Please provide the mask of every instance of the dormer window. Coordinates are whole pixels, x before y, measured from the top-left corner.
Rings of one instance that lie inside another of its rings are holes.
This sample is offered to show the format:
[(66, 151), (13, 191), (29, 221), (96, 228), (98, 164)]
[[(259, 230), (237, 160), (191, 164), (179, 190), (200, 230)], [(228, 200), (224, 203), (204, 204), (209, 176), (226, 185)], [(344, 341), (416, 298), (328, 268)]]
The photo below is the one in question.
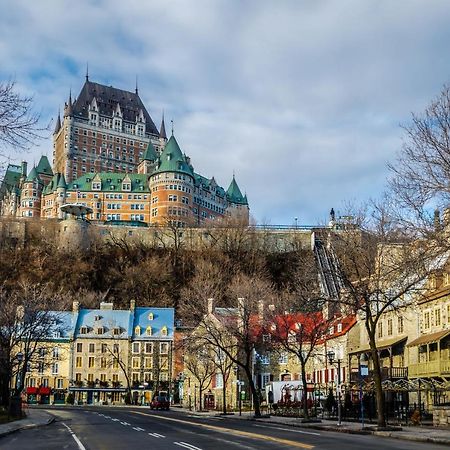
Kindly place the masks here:
[(113, 330), (113, 335), (116, 335), (114, 336), (120, 335), (121, 330), (119, 329), (121, 328), (115, 327)]
[(88, 331), (87, 327), (84, 326), (80, 328), (80, 334), (87, 334), (88, 332)]
[(140, 336), (141, 332), (141, 328), (140, 326), (136, 326), (135, 329), (135, 335)]
[(125, 191), (130, 191), (131, 189), (131, 183), (123, 183), (122, 186), (122, 190)]
[(334, 326), (332, 326), (331, 328), (330, 326), (329, 333), (330, 335), (334, 334)]
[(167, 336), (168, 332), (168, 330), (166, 326), (163, 326), (161, 330), (161, 335), (163, 336)]
[(96, 321), (97, 321), (101, 320), (101, 316), (97, 315), (94, 317), (95, 322)]
[(101, 190), (101, 182), (93, 182), (92, 185), (92, 190)]
[(146, 330), (146, 334), (147, 336), (151, 336), (152, 334), (152, 328), (151, 326), (147, 326)]
[(152, 321), (153, 319), (154, 321), (154, 316), (153, 312), (150, 312), (148, 315), (148, 320)]
[(100, 335), (104, 334), (104, 327), (98, 327), (97, 330), (97, 334)]
[(339, 323), (337, 326), (337, 332), (340, 332), (338, 333), (342, 332), (342, 323)]

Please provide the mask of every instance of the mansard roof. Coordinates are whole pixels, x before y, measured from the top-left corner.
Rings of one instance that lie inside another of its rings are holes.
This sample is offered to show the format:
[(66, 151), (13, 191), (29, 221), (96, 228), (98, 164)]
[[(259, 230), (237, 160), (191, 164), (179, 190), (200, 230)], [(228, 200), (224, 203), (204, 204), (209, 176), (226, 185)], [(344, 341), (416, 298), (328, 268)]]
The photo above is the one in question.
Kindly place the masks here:
[(157, 167), (153, 174), (158, 173), (169, 172), (173, 172), (184, 173), (194, 177), (194, 173), (192, 167), (188, 163), (179, 146), (174, 136), (171, 136), (159, 158)]
[(97, 103), (99, 114), (112, 117), (119, 104), (123, 119), (129, 122), (135, 122), (141, 109), (146, 122), (146, 131), (152, 134), (159, 135), (158, 131), (138, 94), (134, 92), (131, 92), (108, 86), (86, 80), (82, 89), (77, 99), (73, 105), (73, 113), (75, 117), (79, 117), (88, 118), (88, 109), (94, 97)]
[(92, 181), (98, 181), (100, 178), (101, 186), (101, 191), (106, 192), (124, 192), (122, 189), (122, 183), (127, 176), (131, 181), (131, 190), (126, 192), (141, 193), (149, 193), (150, 191), (147, 180), (148, 176), (147, 174), (125, 173), (118, 173), (100, 172), (95, 174), (87, 174), (69, 183), (67, 189), (70, 191), (92, 191)]
[[(156, 339), (160, 338), (169, 339), (173, 339), (174, 335), (174, 308), (160, 308), (136, 307), (134, 316), (133, 331), (133, 337), (143, 339)], [(136, 327), (139, 326), (141, 330), (140, 335), (136, 335)], [(147, 327), (151, 327), (151, 334), (146, 334)], [(162, 331), (165, 326), (167, 332), (165, 335)]]
[(155, 161), (158, 159), (158, 156), (156, 151), (153, 145), (150, 141), (144, 154), (142, 158), (142, 160)]
[(35, 180), (36, 180), (40, 182), (42, 181), (40, 179), (38, 173), (35, 166), (34, 165), (28, 176), (26, 179), (26, 182), (32, 182)]
[(8, 164), (5, 174), (2, 181), (0, 185), (0, 199), (4, 197), (5, 193), (8, 191), (12, 191), (13, 189), (18, 187), (21, 176), (21, 167), (17, 165)]
[(207, 190), (212, 191), (216, 195), (222, 198), (224, 198), (226, 194), (224, 188), (216, 184), (214, 177), (210, 179), (207, 178), (199, 174), (195, 173), (195, 182), (196, 186), (200, 187)]

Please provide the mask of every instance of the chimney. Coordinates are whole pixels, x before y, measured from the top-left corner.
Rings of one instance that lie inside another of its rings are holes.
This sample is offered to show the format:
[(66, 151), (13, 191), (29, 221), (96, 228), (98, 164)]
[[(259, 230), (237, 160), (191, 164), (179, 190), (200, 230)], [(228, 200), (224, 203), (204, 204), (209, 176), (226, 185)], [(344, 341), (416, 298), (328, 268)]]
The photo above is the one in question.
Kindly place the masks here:
[(439, 209), (436, 209), (434, 212), (434, 227), (436, 232), (442, 231), (441, 230), (440, 214)]
[(214, 299), (212, 298), (208, 298), (207, 303), (207, 312), (208, 314), (212, 314), (213, 312), (213, 307)]
[(26, 178), (27, 176), (27, 163), (26, 161), (22, 161), (21, 164), (21, 173), (22, 177)]
[(130, 311), (134, 312), (136, 307), (136, 302), (133, 298), (131, 301), (130, 299)]
[(80, 302), (78, 301), (73, 301), (72, 310), (74, 312), (78, 312), (79, 310)]
[(113, 310), (113, 303), (111, 302), (101, 302), (100, 305), (100, 310)]

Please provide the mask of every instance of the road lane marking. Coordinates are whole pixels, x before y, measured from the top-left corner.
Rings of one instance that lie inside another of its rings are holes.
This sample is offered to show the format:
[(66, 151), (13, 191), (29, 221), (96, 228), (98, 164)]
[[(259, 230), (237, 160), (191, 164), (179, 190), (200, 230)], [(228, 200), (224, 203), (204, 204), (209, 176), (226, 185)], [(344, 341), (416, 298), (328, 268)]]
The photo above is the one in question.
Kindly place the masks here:
[(155, 414), (149, 414), (141, 412), (135, 411), (130, 411), (130, 413), (140, 415), (146, 416), (163, 420), (171, 421), (200, 427), (216, 431), (222, 433), (227, 433), (239, 436), (247, 437), (253, 439), (264, 440), (288, 445), (299, 448), (310, 449), (314, 448), (313, 445), (276, 437), (238, 430), (230, 428), (221, 427), (203, 423), (199, 423), (186, 420), (178, 419), (172, 417), (162, 416)]
[(188, 443), (183, 442), (179, 441), (181, 442), (174, 442), (174, 444), (188, 449), (191, 450), (201, 450), (200, 448), (192, 445)]
[(140, 427), (134, 427), (132, 428), (136, 431), (144, 431), (146, 430)]
[(130, 426), (130, 423), (123, 421), (125, 422), (120, 422), (122, 425), (126, 426)]
[(69, 426), (62, 422), (61, 422), (67, 429), (77, 444), (80, 450), (86, 450), (86, 449), (82, 443), (76, 435), (71, 429)]
[(157, 433), (149, 433), (147, 434), (156, 438), (165, 438), (165, 436)]
[(117, 422), (121, 420), (117, 418), (116, 418), (112, 418), (111, 420), (115, 422)]
[(295, 433), (306, 434), (320, 436), (320, 433), (314, 432), (305, 431), (293, 429), (285, 428), (270, 426), (269, 427), (262, 425), (253, 425), (256, 427), (264, 428), (275, 429), (283, 431), (287, 431)]

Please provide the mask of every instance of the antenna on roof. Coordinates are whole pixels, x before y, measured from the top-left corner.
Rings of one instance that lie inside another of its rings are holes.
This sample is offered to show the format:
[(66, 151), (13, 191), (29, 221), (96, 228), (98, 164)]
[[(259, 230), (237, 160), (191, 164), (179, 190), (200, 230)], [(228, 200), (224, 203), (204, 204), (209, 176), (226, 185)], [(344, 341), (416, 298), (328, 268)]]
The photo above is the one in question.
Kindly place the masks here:
[(86, 64), (86, 76), (85, 74), (86, 81), (89, 81), (89, 70), (88, 61)]
[(138, 76), (136, 73), (136, 82), (135, 93), (138, 94)]
[(171, 123), (171, 133), (173, 137), (174, 134), (174, 122), (172, 118)]

